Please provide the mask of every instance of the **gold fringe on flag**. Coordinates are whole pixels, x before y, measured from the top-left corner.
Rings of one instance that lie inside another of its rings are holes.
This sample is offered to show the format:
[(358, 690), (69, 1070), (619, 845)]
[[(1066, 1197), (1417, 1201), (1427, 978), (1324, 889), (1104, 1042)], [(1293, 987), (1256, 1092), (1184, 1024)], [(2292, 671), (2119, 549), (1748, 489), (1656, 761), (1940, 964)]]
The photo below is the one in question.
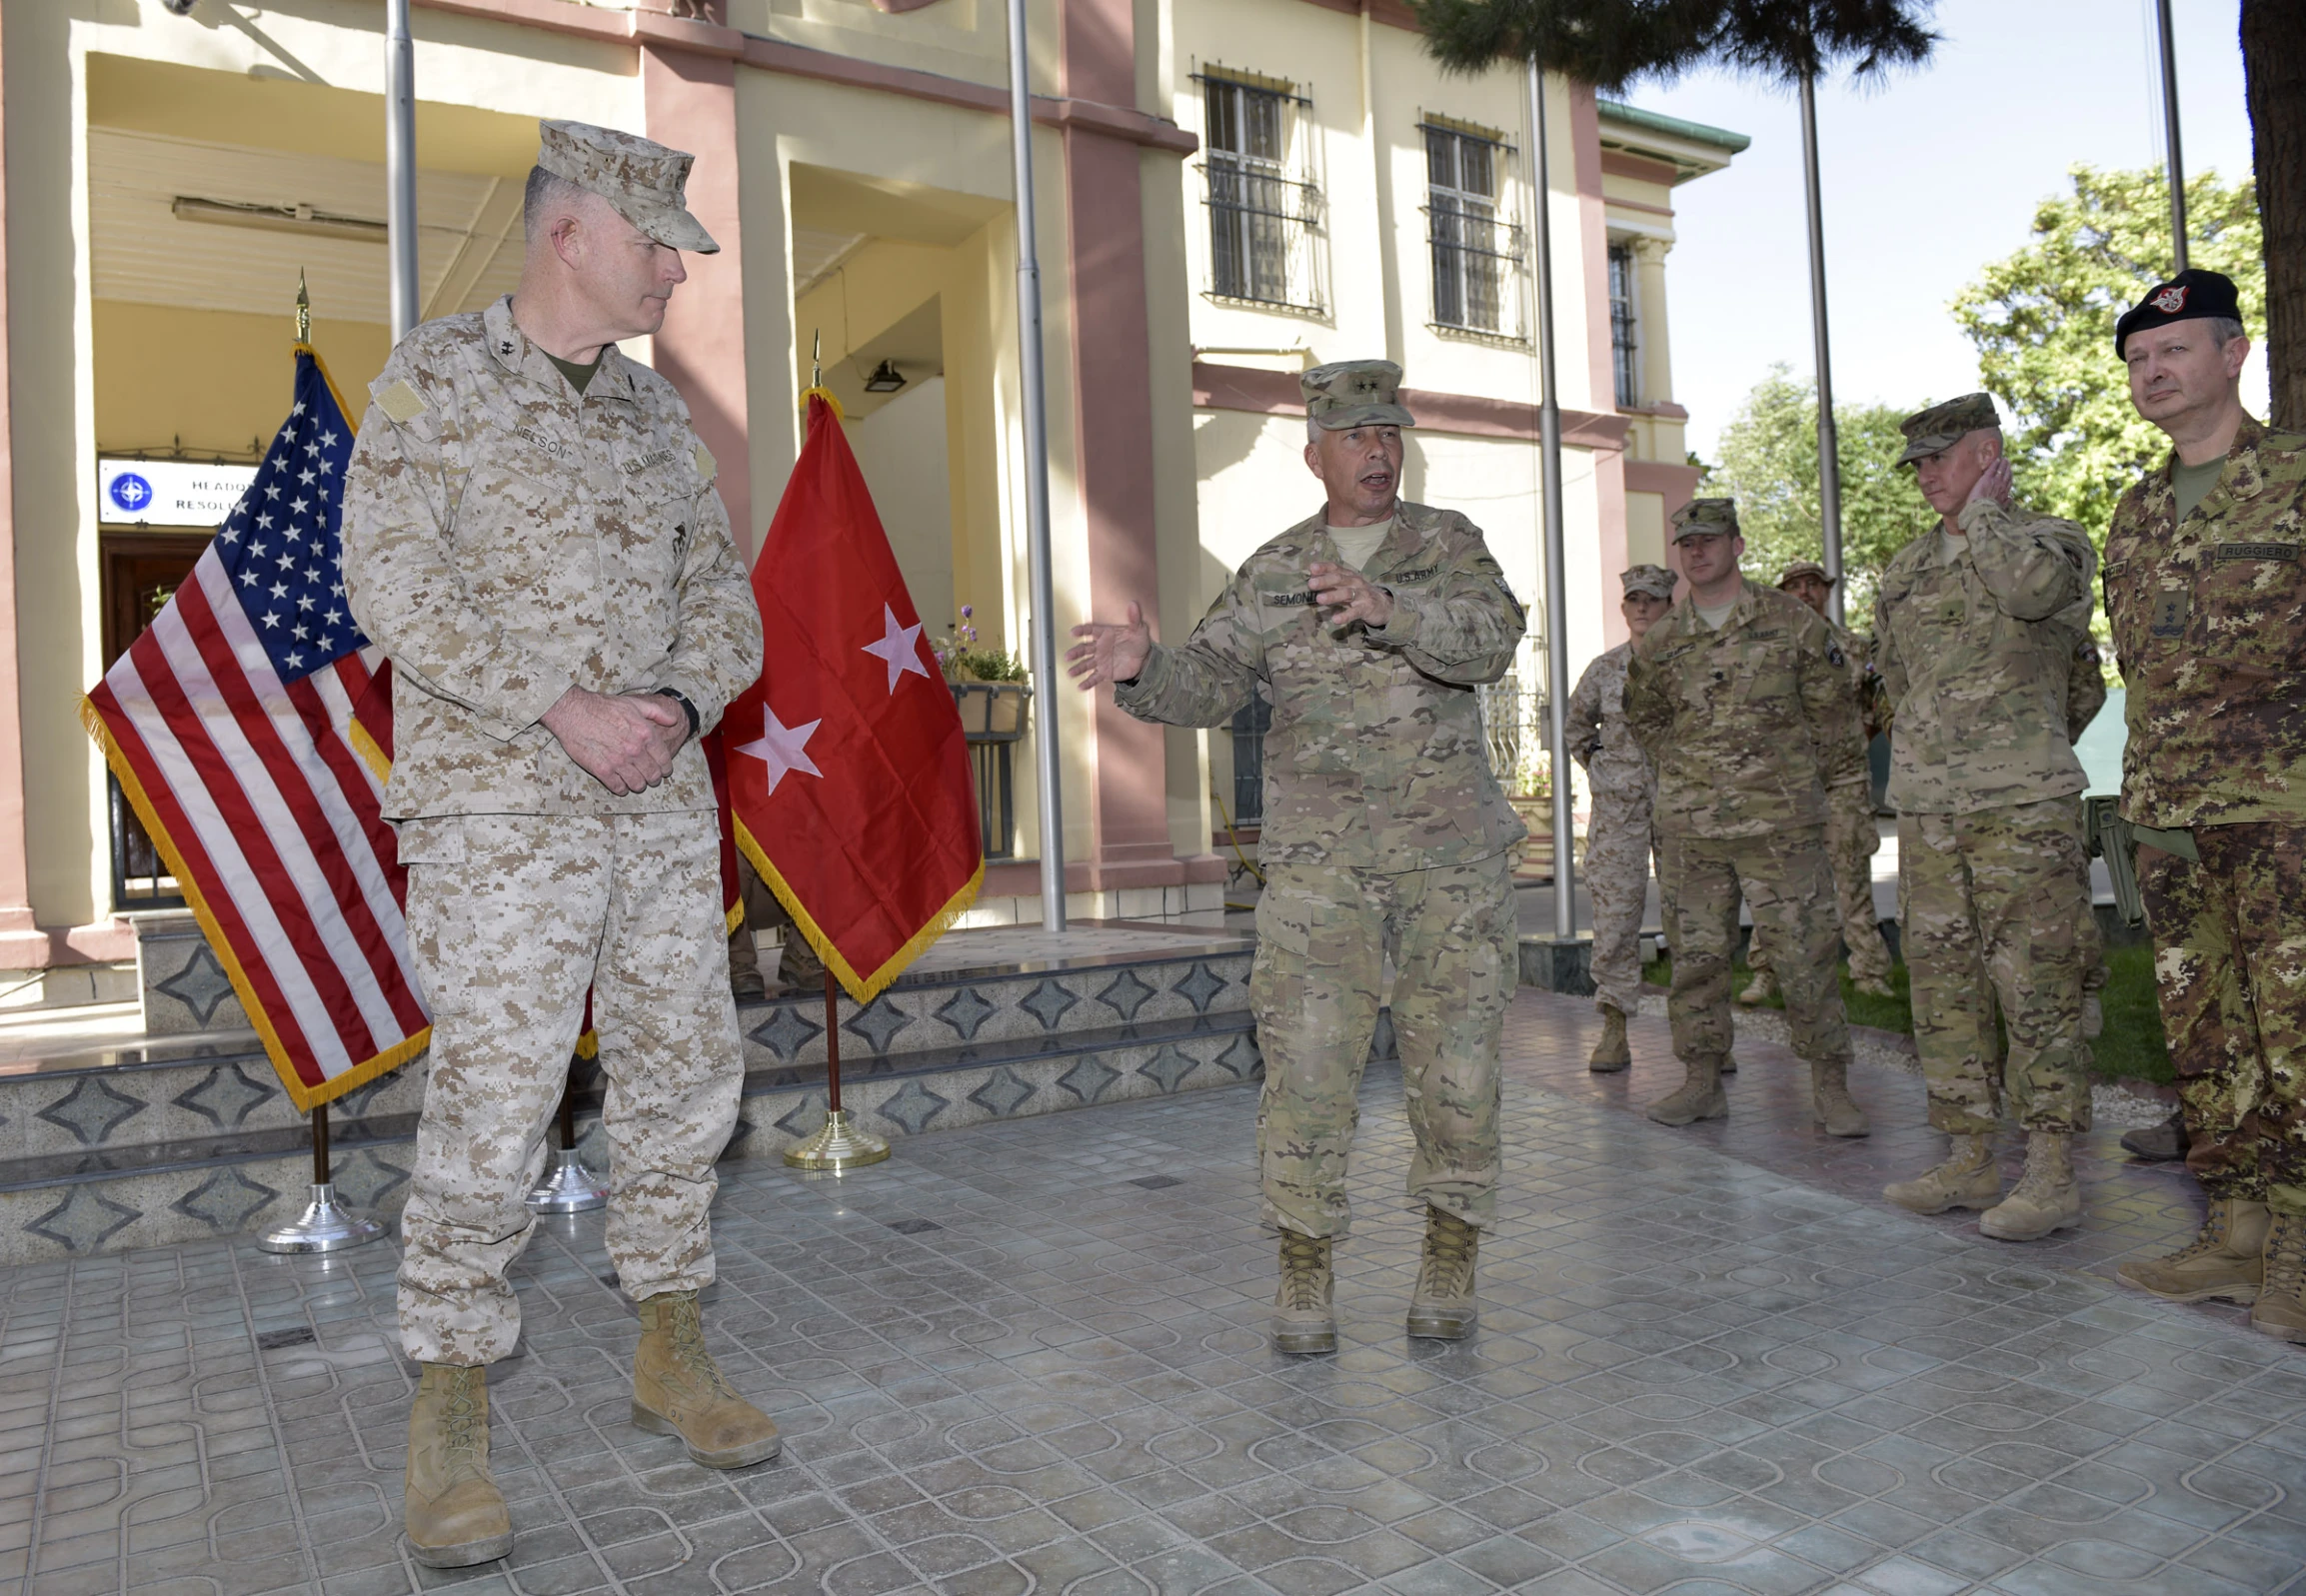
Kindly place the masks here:
[(901, 948), (874, 971), (860, 974), (809, 912), (744, 823), (732, 811), (732, 823), (739, 846), (790, 913), (807, 941), (853, 999), (863, 1005), (878, 995), (964, 915), (976, 899), (982, 885), (985, 867), (982, 857), (968, 881)]

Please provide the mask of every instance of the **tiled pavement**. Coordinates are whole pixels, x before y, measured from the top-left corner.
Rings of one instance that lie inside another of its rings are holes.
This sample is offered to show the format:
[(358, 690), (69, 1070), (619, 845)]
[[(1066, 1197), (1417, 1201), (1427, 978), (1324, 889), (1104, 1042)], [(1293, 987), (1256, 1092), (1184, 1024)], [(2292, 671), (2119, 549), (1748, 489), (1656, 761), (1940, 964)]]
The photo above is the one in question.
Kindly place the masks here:
[[(208, 1596), (292, 1590), (356, 1596), (458, 1585), (473, 1592), (1221, 1592), (1872, 1593), (2224, 1593), (2306, 1589), (2306, 1353), (2247, 1333), (2234, 1315), (2168, 1307), (2053, 1264), (2087, 1252), (2005, 1247), (1884, 1209), (1869, 1189), (1922, 1141), (1891, 1130), (1853, 1147), (1771, 1129), (1791, 1089), (1784, 1056), (1747, 1055), (1727, 1125), (1667, 1132), (1616, 1106), (1655, 1082), (1583, 1079), (1586, 1006), (1525, 992), (1515, 1012), (1506, 1197), (1483, 1256), (1485, 1325), (1467, 1344), (1408, 1343), (1399, 1331), (1415, 1229), (1397, 1194), (1408, 1154), (1395, 1072), (1371, 1073), (1354, 1180), (1361, 1228), (1340, 1251), (1345, 1350), (1329, 1361), (1275, 1358), (1259, 1334), (1271, 1256), (1254, 1223), (1251, 1096), (1238, 1087), (922, 1136), (860, 1176), (805, 1182), (762, 1160), (727, 1165), (709, 1333), (739, 1384), (766, 1401), (790, 1437), (783, 1460), (732, 1475), (706, 1472), (624, 1422), (633, 1312), (607, 1284), (597, 1218), (551, 1225), (523, 1261), (524, 1352), (495, 1371), (497, 1458), (521, 1536), (510, 1563), (444, 1576), (407, 1563), (397, 1538), (408, 1373), (392, 1350), (390, 1245), (328, 1265), (211, 1243), (0, 1274), (0, 1571), (41, 1596), (133, 1589)], [(1860, 1088), (1885, 1123), (1911, 1085), (1872, 1071)]]

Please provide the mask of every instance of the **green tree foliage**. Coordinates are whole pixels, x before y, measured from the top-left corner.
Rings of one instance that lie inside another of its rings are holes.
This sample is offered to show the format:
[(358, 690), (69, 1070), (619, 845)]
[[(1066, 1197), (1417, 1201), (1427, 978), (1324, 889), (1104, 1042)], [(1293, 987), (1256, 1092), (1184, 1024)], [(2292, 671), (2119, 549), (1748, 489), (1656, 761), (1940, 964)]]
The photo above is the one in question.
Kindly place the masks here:
[(1431, 56), (1453, 71), (1480, 72), (1496, 61), (1537, 61), (1550, 70), (1613, 92), (1636, 79), (1667, 80), (1709, 63), (1787, 83), (1825, 75), (1838, 63), (1862, 80), (1926, 60), (1938, 38), (1924, 23), (1932, 0), (1412, 0)]
[[(1781, 363), (1750, 392), (1722, 433), (1699, 494), (1734, 497), (1746, 543), (1745, 570), (1755, 580), (1772, 583), (1784, 566), (1798, 560), (1822, 559), (1817, 438), (1817, 404), (1814, 382), (1794, 379)], [(1897, 424), (1912, 411), (1877, 405), (1835, 405), (1841, 477), (1845, 616), (1855, 631), (1871, 632), (1871, 604), (1881, 572), (1900, 548), (1937, 521), (1914, 487), (1911, 471), (1895, 464), (1905, 442)]]
[[(2121, 494), (2168, 456), (2168, 440), (2134, 412), (2112, 344), (2116, 319), (2169, 273), (2168, 189), (2161, 168), (2110, 172), (2079, 165), (2070, 170), (2073, 191), (2046, 199), (2035, 214), (2030, 244), (1988, 268), (1951, 303), (1955, 320), (1977, 348), (1981, 376), (2010, 423), (2007, 441), (2021, 496), (2032, 506), (2081, 523), (2100, 544)], [(2265, 278), (2255, 197), (2251, 183), (2228, 186), (2207, 170), (2186, 182), (2190, 265), (2222, 272), (2237, 282), (2247, 328), (2264, 327)]]

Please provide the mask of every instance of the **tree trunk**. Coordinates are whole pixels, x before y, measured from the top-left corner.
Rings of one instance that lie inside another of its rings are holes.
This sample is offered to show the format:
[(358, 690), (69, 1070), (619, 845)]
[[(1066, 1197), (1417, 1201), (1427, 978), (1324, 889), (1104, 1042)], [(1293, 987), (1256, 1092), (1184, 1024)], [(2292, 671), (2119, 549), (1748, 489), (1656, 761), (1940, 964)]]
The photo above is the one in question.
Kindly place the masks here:
[(2245, 66), (2247, 104), (2253, 131), (2255, 185), (2262, 226), (2267, 298), (2266, 346), (2269, 363), (2272, 425), (2291, 431), (2306, 428), (2306, 7), (2293, 0), (2241, 0), (2240, 40)]

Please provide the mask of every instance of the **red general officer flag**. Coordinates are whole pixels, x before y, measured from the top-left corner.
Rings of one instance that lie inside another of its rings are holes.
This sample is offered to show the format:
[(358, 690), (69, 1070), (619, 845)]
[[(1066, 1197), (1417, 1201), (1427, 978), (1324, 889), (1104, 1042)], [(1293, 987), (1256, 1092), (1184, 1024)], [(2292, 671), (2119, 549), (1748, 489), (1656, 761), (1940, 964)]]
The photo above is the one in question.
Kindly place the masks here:
[(974, 902), (983, 874), (979, 816), (963, 728), (833, 404), (812, 391), (807, 438), (752, 575), (766, 636), (762, 679), (730, 706), (722, 724), (737, 841), (791, 912), (802, 932), (855, 999), (866, 1002), (890, 983)]

